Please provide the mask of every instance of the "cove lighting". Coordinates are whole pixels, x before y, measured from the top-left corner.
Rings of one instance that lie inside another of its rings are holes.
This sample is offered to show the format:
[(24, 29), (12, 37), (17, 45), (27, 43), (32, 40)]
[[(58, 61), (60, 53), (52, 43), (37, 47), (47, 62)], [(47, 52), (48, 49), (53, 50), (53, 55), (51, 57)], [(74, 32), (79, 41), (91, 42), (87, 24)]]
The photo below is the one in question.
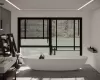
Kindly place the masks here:
[(8, 0), (5, 1), (7, 2), (17, 9), (20, 10), (22, 10), (14, 4)]
[(76, 9), (21, 9), (24, 10), (78, 10)]
[(76, 10), (80, 10), (85, 7), (89, 4), (93, 2), (95, 0), (91, 0), (78, 9)]
[(79, 8), (77, 9), (21, 9), (14, 4), (8, 0), (4, 0), (7, 2), (17, 9), (20, 10), (80, 10), (85, 7), (89, 4), (93, 2), (95, 0), (91, 0)]

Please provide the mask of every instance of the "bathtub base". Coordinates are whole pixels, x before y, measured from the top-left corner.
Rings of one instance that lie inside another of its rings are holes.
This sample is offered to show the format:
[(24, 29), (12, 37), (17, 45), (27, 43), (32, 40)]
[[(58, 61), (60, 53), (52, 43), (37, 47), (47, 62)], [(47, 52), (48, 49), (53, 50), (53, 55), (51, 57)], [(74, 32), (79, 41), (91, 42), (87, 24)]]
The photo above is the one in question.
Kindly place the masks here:
[(42, 70), (30, 69), (34, 71), (38, 71), (49, 72), (53, 72), (51, 71), (60, 72), (58, 71), (62, 72), (66, 72), (67, 71), (67, 72), (76, 71), (80, 71), (82, 69), (71, 70)]

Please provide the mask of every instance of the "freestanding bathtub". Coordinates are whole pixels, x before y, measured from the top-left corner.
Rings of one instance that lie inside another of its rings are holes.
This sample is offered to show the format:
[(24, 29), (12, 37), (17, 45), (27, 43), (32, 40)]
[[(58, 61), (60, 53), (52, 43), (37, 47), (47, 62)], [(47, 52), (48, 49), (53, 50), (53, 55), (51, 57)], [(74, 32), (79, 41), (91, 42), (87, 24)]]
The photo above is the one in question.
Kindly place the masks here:
[(23, 57), (23, 59), (24, 63), (30, 67), (31, 69), (38, 70), (54, 71), (59, 71), (72, 70), (76, 70), (82, 67), (85, 63), (87, 59), (87, 57), (83, 56), (75, 56), (71, 57), (63, 56), (45, 56), (45, 59), (38, 59), (38, 57)]

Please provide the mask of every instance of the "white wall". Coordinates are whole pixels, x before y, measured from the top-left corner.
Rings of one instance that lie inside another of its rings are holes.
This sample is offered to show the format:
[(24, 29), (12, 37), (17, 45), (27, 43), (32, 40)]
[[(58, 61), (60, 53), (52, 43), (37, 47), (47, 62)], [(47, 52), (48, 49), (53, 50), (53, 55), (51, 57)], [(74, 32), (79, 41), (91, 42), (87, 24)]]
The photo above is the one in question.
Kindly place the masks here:
[(92, 66), (98, 71), (100, 72), (100, 9), (99, 9), (95, 11), (94, 11), (92, 15), (91, 29), (91, 45), (95, 47), (96, 49), (97, 47), (98, 53), (96, 54), (91, 54), (91, 55), (93, 58), (93, 62)]

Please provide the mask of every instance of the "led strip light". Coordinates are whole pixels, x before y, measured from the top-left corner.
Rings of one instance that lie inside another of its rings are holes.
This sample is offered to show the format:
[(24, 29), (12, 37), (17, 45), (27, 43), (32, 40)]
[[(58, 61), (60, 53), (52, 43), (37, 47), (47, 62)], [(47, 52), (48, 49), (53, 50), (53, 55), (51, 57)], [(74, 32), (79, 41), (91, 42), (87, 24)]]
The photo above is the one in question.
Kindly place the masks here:
[(22, 10), (14, 4), (8, 0), (4, 0), (7, 2), (17, 9), (20, 10)]
[(76, 9), (21, 9), (24, 10), (78, 10)]
[(85, 7), (89, 4), (93, 2), (95, 0), (91, 0), (78, 9), (76, 10), (80, 10)]
[(91, 0), (79, 8), (77, 9), (21, 9), (17, 6), (8, 0), (4, 0), (7, 2), (17, 9), (20, 10), (80, 10), (85, 7), (89, 4), (93, 2), (95, 0)]

